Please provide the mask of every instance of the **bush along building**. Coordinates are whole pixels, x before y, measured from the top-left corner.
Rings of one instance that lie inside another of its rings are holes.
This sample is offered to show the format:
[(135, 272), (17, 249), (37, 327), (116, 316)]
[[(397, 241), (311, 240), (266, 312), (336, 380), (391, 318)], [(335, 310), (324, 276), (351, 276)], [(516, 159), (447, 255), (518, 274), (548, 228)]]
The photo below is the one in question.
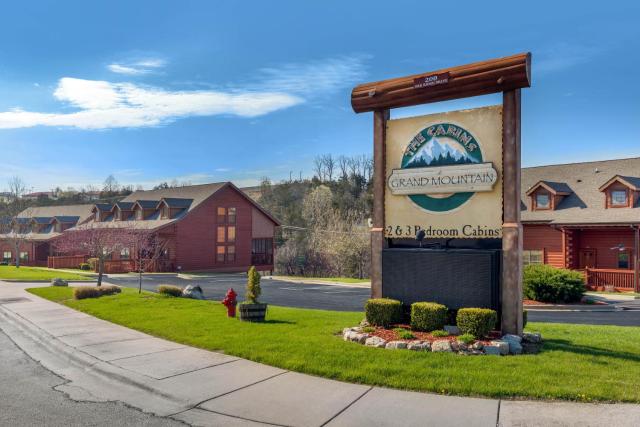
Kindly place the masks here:
[[(148, 271), (247, 271), (252, 264), (260, 271), (273, 271), (275, 228), (280, 225), (277, 220), (230, 182), (217, 183), (135, 192), (113, 204), (99, 203), (92, 205), (83, 205), (88, 211), (87, 218), (77, 222), (74, 228), (70, 228), (67, 232), (71, 233), (77, 229), (97, 228), (138, 230), (156, 234), (164, 242), (161, 253)], [(113, 273), (134, 271), (136, 267), (135, 258), (136, 254), (135, 248), (124, 247), (111, 253), (105, 263), (105, 273)], [(56, 253), (48, 257), (48, 266), (54, 268), (77, 267), (90, 257), (79, 248), (73, 253)], [(51, 236), (62, 240), (63, 235)], [(61, 208), (65, 206), (54, 206), (50, 209)], [(52, 251), (57, 250), (54, 242)]]
[(524, 234), (524, 265), (543, 263), (558, 267), (584, 271), (589, 288), (612, 289), (627, 291), (638, 290), (640, 266), (637, 261), (640, 243), (640, 158), (614, 160), (524, 168), (522, 172), (522, 219)]

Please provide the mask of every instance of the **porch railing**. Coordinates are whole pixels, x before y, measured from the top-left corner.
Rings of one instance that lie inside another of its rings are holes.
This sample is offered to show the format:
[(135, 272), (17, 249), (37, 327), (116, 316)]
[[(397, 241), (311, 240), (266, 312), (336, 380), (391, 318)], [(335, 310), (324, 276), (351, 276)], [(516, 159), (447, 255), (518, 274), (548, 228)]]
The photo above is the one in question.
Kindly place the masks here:
[(617, 290), (630, 291), (634, 291), (634, 271), (626, 269), (607, 269), (587, 268), (581, 271), (585, 274), (585, 280), (588, 287), (598, 290), (605, 290), (605, 288), (611, 288)]

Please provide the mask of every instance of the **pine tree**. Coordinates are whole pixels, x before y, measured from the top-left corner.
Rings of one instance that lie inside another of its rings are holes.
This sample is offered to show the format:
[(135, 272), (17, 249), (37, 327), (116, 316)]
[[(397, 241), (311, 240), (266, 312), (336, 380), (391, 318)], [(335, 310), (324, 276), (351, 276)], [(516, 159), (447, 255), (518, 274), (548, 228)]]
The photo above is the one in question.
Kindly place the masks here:
[(261, 293), (260, 279), (260, 275), (253, 265), (251, 266), (248, 272), (248, 279), (246, 293), (246, 298), (250, 303), (254, 304), (258, 303), (258, 299)]

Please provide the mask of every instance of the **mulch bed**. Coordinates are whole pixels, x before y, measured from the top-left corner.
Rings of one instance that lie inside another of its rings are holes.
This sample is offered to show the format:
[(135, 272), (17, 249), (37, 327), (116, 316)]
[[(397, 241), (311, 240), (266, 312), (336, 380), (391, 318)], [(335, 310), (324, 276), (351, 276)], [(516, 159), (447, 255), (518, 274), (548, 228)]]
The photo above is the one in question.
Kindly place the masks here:
[[(369, 332), (369, 335), (380, 337), (388, 342), (391, 341), (401, 341), (408, 342), (417, 340), (430, 342), (446, 340), (449, 341), (456, 341), (458, 337), (457, 335), (451, 335), (443, 337), (435, 337), (430, 333), (410, 330), (409, 325), (401, 324), (397, 324), (388, 329), (377, 326), (374, 332)], [(393, 330), (393, 328), (401, 328), (409, 330), (416, 337), (412, 339), (403, 339), (399, 337), (398, 333)], [(500, 339), (500, 333), (494, 330), (489, 336), (482, 340), (476, 340), (479, 342), (486, 344), (495, 339)]]

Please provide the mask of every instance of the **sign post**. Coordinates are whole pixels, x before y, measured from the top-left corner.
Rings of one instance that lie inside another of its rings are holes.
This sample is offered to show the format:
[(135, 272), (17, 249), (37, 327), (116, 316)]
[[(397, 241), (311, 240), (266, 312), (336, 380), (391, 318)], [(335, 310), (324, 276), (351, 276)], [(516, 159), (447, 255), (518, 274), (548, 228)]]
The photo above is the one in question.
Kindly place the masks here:
[[(389, 264), (383, 262), (383, 254), (391, 244), (414, 239), (419, 231), (426, 238), (473, 239), (501, 239), (502, 262), (496, 275), (500, 277), (499, 308), (503, 333), (522, 334), (522, 227), (520, 221), (520, 88), (530, 87), (530, 53), (515, 55), (421, 74), (362, 84), (353, 89), (351, 101), (354, 112), (374, 112), (374, 166), (373, 193), (374, 197), (371, 234), (372, 261), (371, 266), (372, 298), (385, 296), (383, 280)], [(390, 109), (493, 93), (503, 92), (503, 104), (499, 106), (390, 121)]]

